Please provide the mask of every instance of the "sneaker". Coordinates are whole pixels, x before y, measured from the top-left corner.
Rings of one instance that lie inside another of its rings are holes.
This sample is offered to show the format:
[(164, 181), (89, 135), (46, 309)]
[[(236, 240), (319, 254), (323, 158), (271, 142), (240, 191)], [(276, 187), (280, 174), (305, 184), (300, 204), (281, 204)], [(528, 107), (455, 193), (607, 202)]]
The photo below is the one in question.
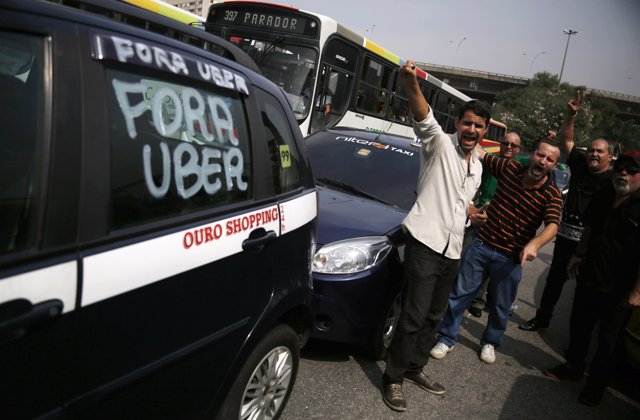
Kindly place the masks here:
[(387, 406), (396, 411), (402, 412), (406, 411), (406, 400), (402, 389), (402, 385), (398, 383), (384, 383), (382, 389), (382, 394), (383, 400)]
[(480, 354), (480, 359), (484, 362), (488, 364), (490, 364), (494, 363), (496, 359), (495, 354), (494, 346), (490, 344), (486, 344), (482, 346)]
[(582, 404), (592, 407), (599, 404), (603, 397), (604, 391), (587, 385), (583, 389), (580, 394), (578, 400)]
[(405, 375), (405, 379), (410, 382), (415, 384), (421, 388), (433, 394), (437, 395), (441, 395), (445, 393), (445, 389), (442, 385), (435, 381), (427, 374), (423, 370), (419, 373), (408, 373)]
[(543, 371), (544, 375), (552, 379), (557, 381), (564, 380), (575, 380), (573, 381), (581, 380), (583, 376), (583, 372), (572, 368), (566, 363), (565, 363), (549, 369)]
[(445, 344), (441, 342), (439, 342), (431, 349), (430, 354), (430, 356), (435, 359), (441, 360), (445, 357), (447, 353), (453, 350), (454, 346), (449, 347)]

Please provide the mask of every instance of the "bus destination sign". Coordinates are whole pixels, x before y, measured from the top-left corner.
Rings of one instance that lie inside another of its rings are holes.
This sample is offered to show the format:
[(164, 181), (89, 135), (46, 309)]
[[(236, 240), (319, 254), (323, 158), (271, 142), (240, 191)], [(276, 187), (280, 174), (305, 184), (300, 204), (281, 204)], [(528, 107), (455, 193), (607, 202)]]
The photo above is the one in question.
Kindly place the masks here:
[(208, 19), (208, 24), (220, 25), (240, 27), (247, 27), (284, 33), (311, 36), (316, 36), (318, 25), (316, 21), (300, 14), (296, 14), (278, 11), (243, 10), (237, 7), (226, 9), (212, 9)]

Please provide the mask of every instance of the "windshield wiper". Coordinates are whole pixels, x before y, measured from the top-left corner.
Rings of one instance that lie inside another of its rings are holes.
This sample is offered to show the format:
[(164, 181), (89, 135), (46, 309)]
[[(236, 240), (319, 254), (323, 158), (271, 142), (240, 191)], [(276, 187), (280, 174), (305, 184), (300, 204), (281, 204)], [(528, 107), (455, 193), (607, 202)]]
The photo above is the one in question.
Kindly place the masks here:
[(317, 178), (315, 183), (325, 186), (330, 186), (337, 187), (345, 191), (350, 192), (355, 194), (381, 203), (389, 206), (398, 207), (398, 206), (373, 195), (358, 188), (354, 186), (338, 181), (332, 179), (324, 178)]
[(267, 56), (271, 55), (274, 51), (276, 47), (280, 45), (285, 40), (285, 36), (280, 36), (271, 44), (269, 46), (255, 61), (257, 65), (261, 64)]

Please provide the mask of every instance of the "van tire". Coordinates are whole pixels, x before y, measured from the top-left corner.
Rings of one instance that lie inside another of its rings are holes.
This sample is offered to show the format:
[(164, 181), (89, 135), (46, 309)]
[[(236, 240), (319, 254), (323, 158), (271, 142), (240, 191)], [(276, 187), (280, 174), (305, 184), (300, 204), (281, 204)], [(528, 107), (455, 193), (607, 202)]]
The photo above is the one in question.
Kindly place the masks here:
[[(285, 324), (279, 324), (265, 336), (251, 353), (236, 379), (226, 399), (215, 418), (219, 420), (225, 420), (251, 418), (264, 419), (275, 419), (279, 418), (289, 398), (294, 385), (299, 364), (300, 353), (298, 336), (292, 328)], [(246, 415), (248, 410), (255, 414), (259, 412), (257, 416)]]

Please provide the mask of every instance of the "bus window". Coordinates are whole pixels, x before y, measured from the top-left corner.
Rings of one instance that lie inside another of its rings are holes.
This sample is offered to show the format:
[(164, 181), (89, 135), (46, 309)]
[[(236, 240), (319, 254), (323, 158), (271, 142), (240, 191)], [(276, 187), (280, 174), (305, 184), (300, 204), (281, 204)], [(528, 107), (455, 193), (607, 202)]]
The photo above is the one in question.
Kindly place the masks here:
[(314, 83), (317, 56), (317, 52), (312, 48), (288, 44), (277, 40), (273, 42), (249, 38), (231, 37), (230, 40), (247, 52), (254, 60), (265, 77), (272, 81), (283, 90), (298, 121), (304, 120), (310, 111), (311, 101), (311, 88)]
[(332, 126), (343, 115), (349, 103), (353, 77), (347, 73), (338, 69), (323, 64), (319, 77), (314, 104), (311, 122), (311, 132), (317, 131), (328, 126)]
[(435, 101), (430, 103), (435, 118), (438, 122), (445, 132), (450, 133), (450, 127), (449, 121), (450, 117), (449, 113), (450, 109), (449, 103), (450, 104), (452, 99), (448, 93), (444, 91), (439, 91)]
[(392, 68), (370, 57), (366, 57), (362, 71), (356, 106), (359, 110), (369, 113), (381, 116), (385, 116), (385, 106), (386, 99), (389, 93), (388, 88), (389, 80), (392, 70)]
[(353, 79), (358, 58), (358, 49), (354, 46), (337, 37), (332, 37), (325, 44), (321, 68), (318, 78), (310, 127), (311, 134), (325, 127), (334, 125), (341, 118), (348, 108), (351, 97), (351, 93), (353, 86)]
[(410, 114), (405, 85), (399, 80), (397, 69), (394, 73), (394, 86), (391, 98), (390, 104), (387, 110), (387, 119), (401, 123), (409, 124), (410, 120)]
[(490, 122), (487, 134), (485, 135), (485, 139), (497, 142), (501, 142), (506, 134), (507, 129), (506, 125), (500, 122), (491, 119)]

